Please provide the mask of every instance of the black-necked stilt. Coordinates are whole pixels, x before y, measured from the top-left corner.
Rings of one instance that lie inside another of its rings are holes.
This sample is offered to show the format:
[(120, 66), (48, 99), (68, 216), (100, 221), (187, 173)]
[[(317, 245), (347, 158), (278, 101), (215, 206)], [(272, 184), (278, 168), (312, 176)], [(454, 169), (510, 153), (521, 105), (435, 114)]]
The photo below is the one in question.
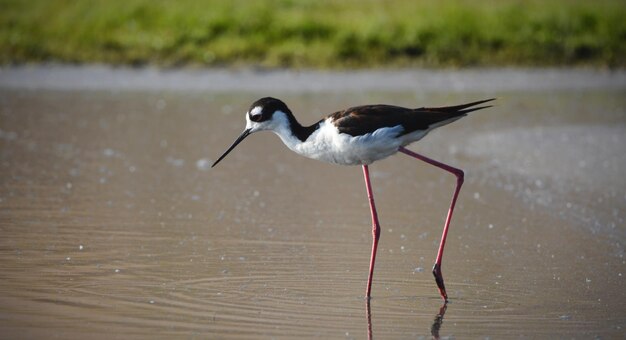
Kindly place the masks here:
[(448, 301), (441, 270), (443, 251), (453, 211), (464, 177), (463, 171), (408, 150), (404, 147), (419, 140), (432, 130), (457, 120), (470, 112), (489, 107), (477, 105), (494, 100), (490, 99), (454, 106), (412, 109), (388, 105), (368, 105), (354, 107), (330, 114), (311, 126), (305, 127), (300, 125), (284, 102), (267, 96), (254, 102), (246, 114), (246, 128), (230, 147), (215, 161), (212, 167), (216, 165), (247, 136), (258, 131), (269, 130), (278, 135), (287, 147), (297, 153), (310, 158), (343, 165), (362, 165), (373, 224), (373, 240), (366, 296), (370, 297), (372, 279), (380, 230), (368, 169), (369, 164), (392, 155), (399, 151), (405, 154), (433, 165), (452, 173), (457, 177), (457, 183), (445, 223), (433, 271), (442, 299)]

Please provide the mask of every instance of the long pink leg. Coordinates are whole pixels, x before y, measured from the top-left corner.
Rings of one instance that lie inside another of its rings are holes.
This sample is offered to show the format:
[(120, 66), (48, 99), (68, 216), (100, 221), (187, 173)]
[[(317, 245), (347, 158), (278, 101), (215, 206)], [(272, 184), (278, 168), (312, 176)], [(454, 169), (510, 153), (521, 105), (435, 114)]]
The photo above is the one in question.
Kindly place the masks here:
[(399, 147), (399, 151), (404, 153), (410, 156), (428, 163), (445, 170), (455, 175), (457, 179), (456, 187), (447, 216), (444, 227), (435, 263), (433, 267), (433, 273), (441, 295), (446, 303), (448, 300), (441, 269), (442, 257), (450, 223), (455, 205), (462, 185), (464, 181), (464, 173), (462, 170), (437, 161), (411, 151), (403, 147)]
[(366, 298), (369, 299), (370, 297), (371, 288), (375, 261), (378, 243), (380, 236), (380, 227), (376, 210), (375, 205), (369, 174), (368, 167), (367, 165), (363, 165), (363, 172), (368, 196), (372, 219), (373, 229), (372, 227), (373, 239), (371, 257), (370, 264), (369, 273), (366, 291)]

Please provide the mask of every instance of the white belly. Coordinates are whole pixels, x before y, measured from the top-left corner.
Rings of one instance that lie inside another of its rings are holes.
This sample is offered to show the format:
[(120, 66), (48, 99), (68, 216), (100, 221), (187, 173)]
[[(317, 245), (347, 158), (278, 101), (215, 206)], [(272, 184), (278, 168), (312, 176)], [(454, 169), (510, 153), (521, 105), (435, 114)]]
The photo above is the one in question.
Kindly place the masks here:
[(287, 140), (281, 136), (281, 138), (290, 149), (306, 157), (336, 164), (347, 165), (357, 165), (370, 164), (375, 161), (385, 158), (397, 152), (400, 146), (404, 146), (423, 137), (427, 131), (422, 131), (397, 137), (404, 129), (400, 126), (390, 127), (380, 129), (372, 133), (360, 136), (353, 136), (346, 134), (340, 134), (335, 126), (326, 121), (320, 124), (320, 128), (308, 137), (310, 138), (303, 142), (298, 141), (294, 143), (293, 139)]

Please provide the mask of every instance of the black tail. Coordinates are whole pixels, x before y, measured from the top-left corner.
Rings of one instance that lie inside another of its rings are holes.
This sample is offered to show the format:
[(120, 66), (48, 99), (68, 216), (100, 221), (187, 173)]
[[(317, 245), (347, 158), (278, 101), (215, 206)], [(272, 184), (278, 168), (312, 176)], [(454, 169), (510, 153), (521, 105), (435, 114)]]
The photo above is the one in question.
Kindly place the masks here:
[(428, 108), (424, 107), (417, 110), (433, 111), (436, 112), (441, 112), (451, 114), (466, 114), (470, 112), (486, 108), (492, 107), (492, 105), (489, 105), (477, 107), (473, 107), (473, 106), (495, 100), (497, 98), (492, 98), (490, 99), (482, 100), (460, 105), (440, 107), (432, 107)]

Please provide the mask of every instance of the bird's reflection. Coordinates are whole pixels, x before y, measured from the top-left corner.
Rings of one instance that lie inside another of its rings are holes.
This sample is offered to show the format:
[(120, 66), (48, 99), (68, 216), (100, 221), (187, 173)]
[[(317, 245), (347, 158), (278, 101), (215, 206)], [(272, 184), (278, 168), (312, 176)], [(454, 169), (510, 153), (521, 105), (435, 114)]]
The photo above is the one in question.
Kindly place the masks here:
[(370, 300), (369, 298), (366, 298), (366, 312), (367, 328), (368, 340), (370, 340), (373, 338), (372, 331), (371, 313)]
[(447, 307), (447, 303), (445, 303), (440, 307), (439, 312), (435, 317), (435, 318), (431, 327), (431, 334), (435, 340), (440, 338), (439, 333), (439, 331), (443, 323), (444, 314), (445, 314)]
[[(431, 326), (431, 334), (434, 339), (440, 339), (439, 331), (443, 323), (444, 316), (447, 309), (447, 302), (440, 307), (438, 312), (435, 317)], [(373, 340), (372, 321), (372, 315), (371, 310), (370, 299), (366, 299), (366, 312), (367, 328), (368, 340)]]

